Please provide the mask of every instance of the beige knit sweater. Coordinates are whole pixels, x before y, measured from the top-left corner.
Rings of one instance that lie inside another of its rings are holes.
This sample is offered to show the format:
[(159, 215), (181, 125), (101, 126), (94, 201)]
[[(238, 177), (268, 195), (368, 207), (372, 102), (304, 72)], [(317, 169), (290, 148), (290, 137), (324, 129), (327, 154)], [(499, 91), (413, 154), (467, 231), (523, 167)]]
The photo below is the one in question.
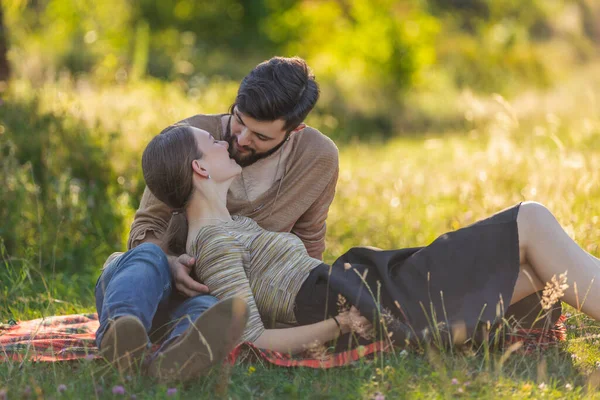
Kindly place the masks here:
[[(328, 210), (333, 199), (339, 171), (338, 156), (338, 149), (330, 139), (311, 127), (306, 128), (291, 135), (289, 141), (279, 150), (270, 156), (244, 168), (241, 175), (234, 181), (228, 194), (227, 205), (231, 215), (240, 215), (252, 218), (265, 230), (280, 232), (291, 232), (301, 239), (311, 257), (321, 260), (325, 245), (326, 221)], [(128, 244), (129, 250), (143, 241), (147, 232), (152, 231), (157, 238), (161, 238), (167, 227), (171, 214), (169, 208), (161, 202), (146, 188), (132, 224)], [(196, 115), (181, 122), (206, 130), (219, 140), (223, 137), (222, 115)]]

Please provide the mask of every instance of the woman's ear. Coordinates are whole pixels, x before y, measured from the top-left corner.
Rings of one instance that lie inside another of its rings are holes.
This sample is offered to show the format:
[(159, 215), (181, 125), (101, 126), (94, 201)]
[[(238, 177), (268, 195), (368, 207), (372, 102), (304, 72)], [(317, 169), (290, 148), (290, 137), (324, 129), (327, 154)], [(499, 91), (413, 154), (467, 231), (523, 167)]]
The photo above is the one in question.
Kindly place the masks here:
[(193, 160), (192, 163), (192, 167), (194, 172), (199, 175), (205, 178), (209, 178), (209, 174), (207, 170), (203, 167), (201, 165), (199, 161), (200, 160)]

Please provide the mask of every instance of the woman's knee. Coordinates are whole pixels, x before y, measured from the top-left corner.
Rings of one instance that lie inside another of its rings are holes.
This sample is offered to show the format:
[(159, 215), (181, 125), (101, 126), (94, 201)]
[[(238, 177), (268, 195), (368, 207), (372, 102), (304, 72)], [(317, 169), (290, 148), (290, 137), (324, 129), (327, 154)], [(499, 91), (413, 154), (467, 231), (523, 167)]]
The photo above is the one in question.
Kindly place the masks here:
[(529, 201), (521, 204), (517, 218), (518, 231), (521, 250), (527, 247), (530, 242), (533, 238), (539, 237), (540, 234), (546, 231), (551, 230), (556, 223), (556, 219), (547, 207), (537, 202)]
[(528, 201), (522, 203), (519, 208), (519, 213), (517, 219), (519, 221), (535, 227), (555, 220), (554, 216), (547, 207), (540, 203), (532, 201)]

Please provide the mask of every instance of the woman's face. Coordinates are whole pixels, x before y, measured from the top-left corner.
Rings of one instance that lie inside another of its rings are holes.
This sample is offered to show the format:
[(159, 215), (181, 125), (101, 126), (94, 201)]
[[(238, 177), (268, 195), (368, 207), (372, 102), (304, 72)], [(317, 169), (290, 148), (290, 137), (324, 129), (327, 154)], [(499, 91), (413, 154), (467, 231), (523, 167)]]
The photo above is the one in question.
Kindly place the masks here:
[(232, 178), (241, 173), (241, 167), (230, 156), (228, 150), (229, 144), (225, 141), (220, 141), (215, 139), (209, 132), (196, 128), (192, 128), (195, 136), (198, 147), (203, 156), (199, 161), (200, 164), (216, 182), (222, 182)]

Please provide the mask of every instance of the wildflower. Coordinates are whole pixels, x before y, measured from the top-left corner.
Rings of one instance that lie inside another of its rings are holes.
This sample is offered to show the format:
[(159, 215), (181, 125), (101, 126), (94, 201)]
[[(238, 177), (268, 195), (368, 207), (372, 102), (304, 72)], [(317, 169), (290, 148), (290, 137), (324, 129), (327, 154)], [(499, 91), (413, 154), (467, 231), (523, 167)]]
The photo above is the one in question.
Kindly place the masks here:
[(346, 312), (350, 310), (350, 306), (347, 301), (347, 300), (343, 295), (339, 294), (338, 295), (337, 305), (338, 309), (338, 313), (341, 313)]
[(407, 350), (402, 350), (399, 354), (401, 358), (403, 358), (407, 356), (408, 356), (408, 354)]
[(571, 391), (573, 388), (572, 384), (568, 383), (566, 385), (565, 383), (565, 388), (567, 391)]
[(458, 385), (459, 383), (458, 379), (454, 378), (451, 380), (452, 385)]
[(173, 396), (177, 393), (177, 389), (175, 388), (169, 388), (167, 391), (167, 396)]
[(376, 392), (373, 397), (372, 399), (375, 400), (385, 400), (385, 396), (381, 393), (380, 392)]
[(357, 347), (356, 350), (359, 356), (362, 357), (364, 356), (366, 352), (366, 348), (365, 347), (361, 345), (362, 346)]
[(573, 315), (569, 312), (567, 312), (565, 315), (566, 318), (569, 318)]
[(256, 368), (253, 366), (249, 366), (251, 367), (248, 367), (248, 373), (246, 374), (251, 375), (256, 371)]
[(328, 358), (327, 352), (327, 348), (320, 341), (316, 340), (304, 346), (306, 350), (305, 350), (309, 355), (311, 357), (315, 359), (322, 360), (324, 360)]
[(94, 354), (88, 354), (83, 358), (87, 361), (91, 361), (95, 359), (96, 358)]
[(374, 330), (371, 326), (371, 328), (367, 328), (359, 322), (359, 320), (351, 317), (351, 331), (357, 334), (361, 337), (367, 340), (369, 340), (373, 339), (374, 335)]
[(0, 400), (6, 400), (7, 398), (7, 390), (5, 389), (1, 389), (0, 392)]
[(60, 384), (57, 388), (57, 389), (59, 393), (63, 393), (67, 390), (67, 386), (64, 384)]
[(469, 387), (471, 383), (470, 381), (466, 381), (463, 385), (466, 387)]
[(123, 386), (119, 385), (112, 387), (112, 393), (116, 395), (123, 395), (125, 394), (125, 390)]
[[(31, 395), (32, 391), (31, 387), (29, 385), (25, 387), (23, 391), (23, 396), (25, 397), (29, 397)], [(1, 396), (0, 398), (1, 400)]]
[(129, 375), (128, 375), (124, 378), (129, 382), (130, 382), (134, 379)]
[(458, 388), (457, 391), (459, 393), (464, 393), (464, 389), (462, 388)]
[(545, 390), (546, 388), (546, 384), (543, 382), (539, 384), (538, 387), (541, 390)]
[(138, 397), (134, 394), (133, 393), (130, 397), (131, 400), (136, 400), (137, 398)]
[(547, 282), (543, 292), (541, 303), (543, 309), (548, 310), (564, 295), (564, 291), (570, 286), (567, 283), (567, 272), (565, 271), (564, 273), (560, 274), (558, 278), (554, 275), (549, 283)]

